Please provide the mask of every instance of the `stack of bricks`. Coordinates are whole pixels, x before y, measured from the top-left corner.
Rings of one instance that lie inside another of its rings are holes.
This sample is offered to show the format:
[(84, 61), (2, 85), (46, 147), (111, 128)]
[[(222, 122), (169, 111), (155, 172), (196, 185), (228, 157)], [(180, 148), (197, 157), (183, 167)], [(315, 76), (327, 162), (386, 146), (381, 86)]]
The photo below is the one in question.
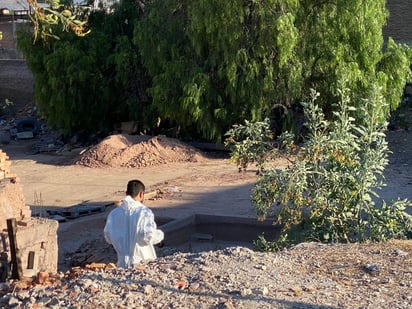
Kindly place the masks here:
[(11, 163), (7, 154), (5, 153), (0, 149), (0, 182), (3, 182), (4, 180), (8, 180), (13, 183), (15, 183), (17, 180), (17, 176), (14, 174), (10, 173), (10, 167)]
[(0, 231), (6, 229), (6, 220), (11, 218), (15, 218), (19, 221), (25, 220), (29, 220), (31, 216), (31, 212), (30, 207), (26, 205), (24, 196), (18, 178), (15, 174), (10, 172), (11, 161), (9, 159), (8, 155), (0, 149)]

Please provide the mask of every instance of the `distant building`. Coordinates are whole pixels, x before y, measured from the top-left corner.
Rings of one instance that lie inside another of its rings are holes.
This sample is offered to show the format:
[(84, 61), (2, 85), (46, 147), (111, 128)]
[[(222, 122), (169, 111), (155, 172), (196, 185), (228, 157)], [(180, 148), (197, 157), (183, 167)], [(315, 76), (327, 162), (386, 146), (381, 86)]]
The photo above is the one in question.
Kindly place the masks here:
[(85, 0), (72, 0), (72, 3), (75, 5), (86, 5), (91, 1)]
[(7, 9), (11, 14), (13, 11), (22, 10), (29, 10), (29, 6), (27, 1), (25, 0), (2, 0), (0, 3), (0, 8), (3, 9)]
[[(28, 3), (27, 0), (1, 0), (0, 3), (0, 9), (7, 9), (11, 15), (12, 14), (17, 15), (30, 12), (31, 8)], [(42, 6), (49, 6), (49, 4), (45, 3), (44, 0), (38, 0), (39, 5)]]

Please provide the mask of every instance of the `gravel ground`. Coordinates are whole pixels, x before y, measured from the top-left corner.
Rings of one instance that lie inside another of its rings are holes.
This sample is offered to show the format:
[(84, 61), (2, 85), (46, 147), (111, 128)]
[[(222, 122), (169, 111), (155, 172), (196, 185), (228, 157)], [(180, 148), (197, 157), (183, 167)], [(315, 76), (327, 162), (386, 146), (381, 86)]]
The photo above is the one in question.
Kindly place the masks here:
[(143, 264), (133, 269), (116, 269), (113, 263), (94, 263), (82, 268), (73, 268), (69, 271), (45, 279), (41, 277), (2, 284), (1, 289), (4, 295), (0, 298), (0, 308), (406, 308), (412, 308), (412, 240), (374, 244), (338, 244), (330, 245), (315, 243), (304, 243), (278, 253), (268, 253), (256, 252), (244, 247), (231, 247), (220, 250), (195, 253), (177, 253), (159, 258), (155, 261)]

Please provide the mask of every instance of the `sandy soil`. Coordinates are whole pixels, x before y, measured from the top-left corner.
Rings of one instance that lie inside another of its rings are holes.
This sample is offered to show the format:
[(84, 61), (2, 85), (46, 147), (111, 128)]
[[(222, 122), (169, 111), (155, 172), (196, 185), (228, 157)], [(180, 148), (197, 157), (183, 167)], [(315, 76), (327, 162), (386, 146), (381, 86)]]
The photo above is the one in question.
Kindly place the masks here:
[[(131, 139), (125, 143), (121, 136), (89, 149), (75, 149), (58, 153), (42, 153), (34, 155), (26, 154), (36, 140), (14, 141), (7, 145), (2, 145), (2, 149), (8, 154), (12, 162), (11, 171), (18, 175), (27, 204), (31, 206), (32, 213), (36, 215), (45, 215), (48, 210), (59, 209), (76, 205), (105, 205), (108, 209), (103, 213), (87, 216), (61, 223), (59, 229), (59, 246), (60, 264), (64, 263), (64, 259), (68, 252), (73, 252), (81, 245), (91, 240), (101, 239), (105, 219), (112, 206), (108, 206), (118, 201), (123, 197), (127, 181), (135, 178), (140, 179), (146, 184), (149, 194), (145, 204), (152, 208), (157, 219), (170, 219), (179, 218), (194, 213), (254, 217), (255, 213), (250, 200), (250, 191), (257, 176), (253, 168), (243, 173), (239, 173), (235, 165), (229, 162), (228, 158), (208, 156), (195, 149), (189, 149), (186, 157), (182, 157), (182, 145), (177, 145), (175, 140), (163, 141), (163, 146), (159, 147), (159, 141), (155, 140), (151, 146), (136, 146)], [(411, 131), (390, 131), (388, 135), (389, 146), (393, 153), (390, 157), (390, 164), (386, 171), (387, 186), (380, 191), (381, 197), (388, 201), (399, 198), (412, 198), (412, 146), (410, 142), (412, 135)], [(153, 155), (161, 149), (157, 161), (153, 159), (151, 166), (138, 167), (145, 158), (131, 155), (129, 153), (139, 154), (139, 147)], [(133, 167), (126, 167), (124, 162), (135, 162)], [(131, 149), (124, 160), (126, 146)], [(279, 160), (278, 165), (285, 166), (286, 162)], [(115, 145), (119, 146), (123, 151), (117, 151)]]
[[(9, 156), (12, 162), (11, 172), (18, 175), (27, 204), (31, 206), (32, 212), (36, 214), (47, 209), (58, 207), (67, 207), (80, 204), (108, 204), (123, 198), (127, 181), (136, 178), (141, 179), (146, 185), (148, 193), (159, 190), (161, 194), (146, 201), (149, 207), (153, 207), (158, 216), (176, 218), (188, 213), (210, 213), (254, 216), (254, 210), (249, 200), (250, 190), (256, 178), (255, 170), (252, 166), (246, 173), (238, 173), (235, 165), (229, 162), (228, 158), (196, 155), (197, 160), (177, 160), (175, 155), (171, 160), (145, 167), (126, 167), (113, 164), (90, 163), (83, 165), (86, 149), (79, 148), (58, 153), (43, 153), (32, 155), (27, 153), (36, 140), (21, 140), (0, 146)], [(388, 131), (388, 140), (391, 151), (390, 163), (385, 172), (387, 186), (378, 191), (384, 200), (402, 198), (412, 198), (412, 142), (412, 131)], [(280, 160), (278, 166), (285, 166), (286, 162)], [(177, 151), (174, 149), (168, 149), (169, 154)], [(120, 154), (112, 160), (119, 160)], [(99, 151), (108, 152), (107, 148)], [(164, 153), (159, 155), (165, 157)]]
[[(213, 242), (204, 250), (177, 255), (159, 254), (159, 259), (140, 272), (133, 269), (128, 273), (118, 270), (81, 271), (72, 279), (70, 271), (62, 283), (46, 289), (33, 288), (29, 293), (25, 287), (10, 286), (11, 293), (0, 297), (5, 305), (26, 303), (42, 308), (51, 304), (71, 304), (77, 307), (94, 308), (109, 304), (121, 308), (135, 307), (136, 301), (144, 308), (390, 308), (412, 308), (412, 299), (410, 295), (412, 260), (411, 240), (385, 243), (367, 244), (340, 244), (328, 245), (305, 243), (275, 254), (255, 252), (240, 247), (223, 249), (234, 244)], [(241, 174), (226, 158), (199, 157), (193, 161), (193, 148), (181, 157), (183, 148), (176, 148), (163, 152), (171, 143), (164, 145), (155, 140), (151, 147), (136, 146), (131, 149), (143, 147), (150, 157), (139, 156), (137, 151), (123, 155), (125, 143), (113, 143), (121, 146), (122, 150), (105, 145), (101, 153), (95, 148), (31, 155), (26, 154), (34, 141), (13, 141), (1, 148), (10, 156), (12, 162), (11, 171), (19, 176), (23, 193), (34, 214), (43, 214), (49, 209), (59, 209), (75, 205), (110, 205), (123, 198), (126, 182), (132, 178), (139, 178), (147, 184), (148, 198), (145, 203), (152, 208), (157, 219), (177, 218), (194, 213), (254, 217), (254, 210), (249, 197), (256, 175), (253, 169)], [(97, 258), (106, 265), (117, 260), (114, 251), (104, 240), (102, 232), (106, 217), (113, 206), (107, 206), (105, 212), (81, 217), (60, 224), (58, 232), (59, 252), (59, 271), (65, 271), (74, 262)], [(392, 155), (386, 172), (387, 186), (380, 191), (383, 199), (411, 198), (412, 186), (411, 162), (412, 148), (412, 131), (392, 131), (387, 134)], [(142, 286), (119, 303), (120, 284), (126, 278), (133, 278)], [(158, 152), (163, 153), (157, 164), (142, 167), (114, 167), (111, 158), (120, 162), (133, 162), (140, 166), (141, 160), (154, 159)], [(186, 289), (177, 288), (173, 278), (184, 279)], [(91, 295), (84, 283), (89, 281), (98, 286)], [(278, 166), (284, 166), (285, 162), (279, 161)], [(165, 270), (164, 265), (173, 265)]]
[[(219, 158), (213, 159), (204, 158), (201, 162), (174, 162), (160, 165), (141, 168), (108, 167), (92, 168), (79, 165), (65, 165), (79, 157), (80, 149), (69, 153), (53, 154), (23, 155), (22, 150), (22, 145), (7, 145), (4, 149), (12, 161), (11, 172), (18, 175), (26, 201), (31, 207), (34, 214), (59, 207), (67, 207), (80, 204), (87, 205), (106, 205), (117, 201), (123, 197), (126, 187), (127, 181), (131, 179), (140, 179), (145, 183), (149, 198), (145, 201), (148, 206), (152, 207), (158, 216), (176, 218), (189, 213), (199, 212), (204, 213), (228, 213), (253, 216), (253, 209), (249, 201), (250, 189), (256, 177), (255, 171), (251, 170), (245, 173), (238, 173), (237, 168), (226, 159)], [(155, 196), (151, 193), (157, 190), (159, 194)]]
[[(67, 255), (90, 241), (98, 241), (98, 246), (108, 249), (101, 237), (106, 217), (113, 206), (109, 206), (123, 198), (128, 179), (141, 179), (146, 185), (147, 196), (145, 204), (152, 208), (157, 219), (168, 220), (183, 217), (187, 215), (197, 213), (254, 217), (254, 210), (249, 199), (251, 186), (256, 178), (256, 172), (252, 169), (244, 173), (238, 173), (237, 168), (221, 155), (208, 156), (200, 151), (171, 139), (159, 138), (152, 140), (144, 138), (118, 136), (109, 138), (89, 149), (75, 149), (71, 151), (53, 152), (44, 152), (33, 155), (28, 154), (37, 140), (26, 140), (14, 141), (1, 147), (9, 156), (12, 163), (11, 172), (18, 175), (24, 196), (34, 215), (46, 216), (48, 210), (61, 210), (74, 205), (93, 206), (106, 206), (106, 212), (87, 216), (60, 223), (58, 234), (59, 248), (59, 266), (65, 269)], [(142, 162), (150, 163), (142, 167)], [(131, 162), (135, 167), (129, 167)], [(143, 151), (145, 156), (139, 155)]]

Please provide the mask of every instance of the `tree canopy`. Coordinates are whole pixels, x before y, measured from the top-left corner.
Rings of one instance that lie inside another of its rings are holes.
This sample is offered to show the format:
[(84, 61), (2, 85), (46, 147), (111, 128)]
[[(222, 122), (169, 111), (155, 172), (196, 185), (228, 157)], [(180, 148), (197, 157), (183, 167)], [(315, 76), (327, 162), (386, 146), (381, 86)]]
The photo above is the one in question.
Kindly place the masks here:
[[(312, 87), (323, 95), (319, 102), (328, 112), (336, 98), (338, 81), (345, 77), (350, 86), (352, 101), (361, 106), (363, 98), (369, 97), (371, 89), (379, 89), (391, 108), (396, 108), (399, 103), (409, 70), (410, 59), (405, 48), (390, 40), (384, 44), (382, 32), (387, 16), (384, 0), (283, 1), (275, 0), (264, 1), (216, 0), (203, 1), (193, 0), (172, 0), (168, 1), (154, 1), (146, 9), (146, 14), (139, 29), (137, 38), (140, 42), (143, 60), (153, 79), (153, 85), (150, 91), (154, 103), (164, 115), (185, 123), (195, 122), (205, 135), (218, 138), (228, 125), (247, 119), (260, 120), (267, 116), (273, 117), (273, 109), (281, 105), (289, 117), (283, 119), (284, 124), (291, 116), (292, 105), (304, 99)], [(388, 117), (388, 108), (381, 117)]]
[[(136, 120), (140, 115), (129, 110), (139, 111), (146, 115), (146, 124), (154, 123), (158, 118), (161, 124), (173, 124), (192, 133), (198, 132), (207, 139), (219, 140), (232, 125), (246, 120), (255, 121), (269, 117), (280, 131), (296, 124), (295, 107), (306, 98), (313, 87), (322, 95), (317, 101), (327, 115), (332, 113), (340, 80), (345, 79), (349, 87), (352, 105), (362, 106), (364, 100), (377, 91), (385, 98), (386, 107), (379, 116), (384, 121), (399, 103), (409, 72), (410, 59), (409, 48), (395, 43), (390, 39), (384, 42), (382, 31), (388, 15), (384, 0), (342, 0), (322, 1), (272, 0), (262, 1), (226, 0), (194, 0), (140, 1), (138, 6), (134, 0), (121, 0), (110, 12), (88, 12), (91, 34), (80, 39), (68, 34), (63, 34), (64, 40), (50, 42), (43, 48), (44, 40), (30, 46), (23, 38), (20, 45), (36, 78), (36, 100), (52, 124), (62, 123), (67, 132), (82, 128), (89, 129), (99, 123), (99, 127), (110, 127), (112, 121), (129, 116), (130, 120)], [(97, 112), (97, 105), (102, 112)]]
[(86, 28), (87, 19), (82, 20), (77, 17), (75, 10), (67, 7), (72, 2), (69, 0), (44, 0), (42, 5), (39, 4), (38, 0), (27, 0), (28, 5), (34, 12), (30, 15), (34, 28), (34, 39), (35, 41), (39, 35), (42, 39), (46, 39), (49, 37), (58, 38), (53, 31), (55, 25), (60, 25), (63, 30), (72, 32), (79, 36), (83, 36), (91, 32)]

